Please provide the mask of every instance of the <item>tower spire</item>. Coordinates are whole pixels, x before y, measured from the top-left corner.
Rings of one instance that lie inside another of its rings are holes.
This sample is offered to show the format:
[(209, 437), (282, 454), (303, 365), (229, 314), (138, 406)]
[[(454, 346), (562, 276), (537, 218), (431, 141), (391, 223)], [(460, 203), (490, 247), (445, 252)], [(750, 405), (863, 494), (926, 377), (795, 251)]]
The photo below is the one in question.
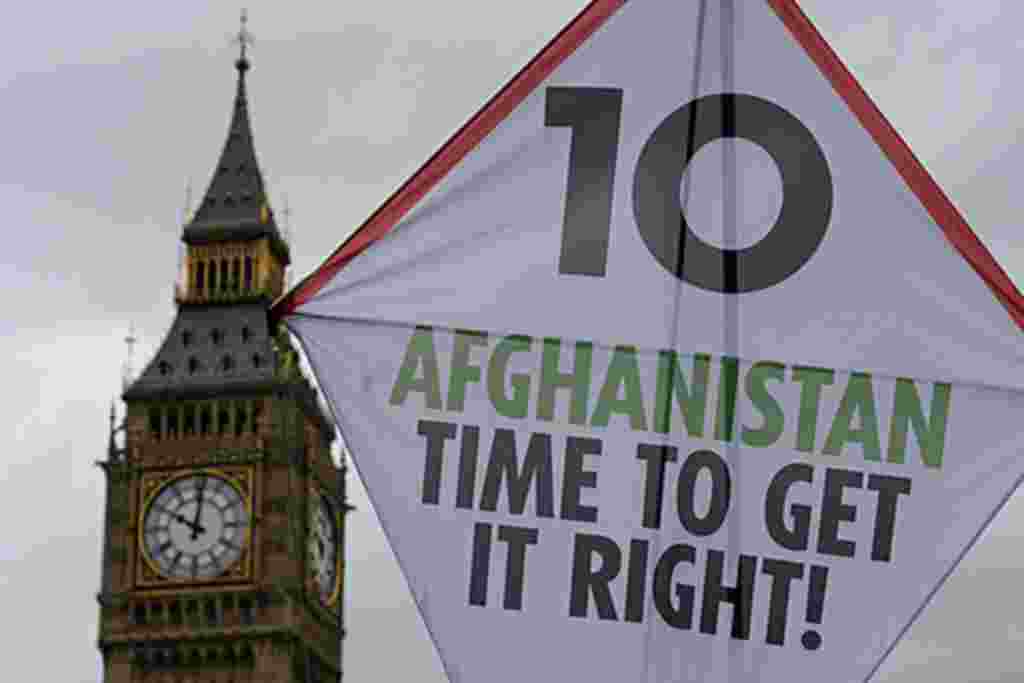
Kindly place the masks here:
[(184, 241), (190, 245), (229, 240), (244, 240), (268, 237), (274, 250), (287, 267), (290, 262), (288, 247), (276, 224), (256, 157), (247, 101), (246, 76), (251, 67), (247, 49), (255, 42), (248, 28), (248, 13), (243, 9), (240, 19), (240, 28), (233, 41), (239, 45), (239, 55), (234, 64), (238, 73), (232, 115), (227, 137), (210, 183), (202, 200), (184, 231)]

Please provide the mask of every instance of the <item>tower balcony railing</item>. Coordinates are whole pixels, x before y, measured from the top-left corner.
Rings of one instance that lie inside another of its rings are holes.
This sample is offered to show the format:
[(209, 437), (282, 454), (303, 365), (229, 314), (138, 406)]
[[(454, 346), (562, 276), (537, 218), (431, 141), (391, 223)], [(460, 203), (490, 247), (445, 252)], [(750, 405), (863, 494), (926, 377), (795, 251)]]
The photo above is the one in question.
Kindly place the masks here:
[(261, 449), (266, 439), (262, 435), (248, 433), (239, 436), (234, 434), (216, 435), (185, 434), (157, 439), (152, 437), (147, 438), (144, 446), (146, 455), (155, 459), (165, 459), (173, 457), (181, 453), (183, 444), (188, 444), (189, 452), (194, 453), (225, 449), (242, 450)]
[(219, 632), (237, 632), (281, 621), (280, 606), (276, 606), (267, 591), (253, 587), (218, 591), (181, 591), (161, 597), (157, 596), (127, 599), (109, 615), (105, 636), (108, 640), (164, 638), (187, 632), (194, 635)]
[(279, 287), (265, 285), (258, 288), (230, 287), (226, 289), (220, 289), (212, 290), (208, 288), (199, 289), (176, 283), (174, 290), (174, 300), (176, 304), (243, 303), (262, 301), (272, 301), (283, 293)]

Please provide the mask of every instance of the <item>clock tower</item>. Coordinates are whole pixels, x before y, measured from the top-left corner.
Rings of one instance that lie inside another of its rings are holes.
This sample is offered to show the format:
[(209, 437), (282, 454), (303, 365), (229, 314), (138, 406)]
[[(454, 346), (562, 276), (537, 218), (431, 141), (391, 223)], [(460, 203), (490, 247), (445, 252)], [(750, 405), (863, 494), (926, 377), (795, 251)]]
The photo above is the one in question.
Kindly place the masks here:
[(335, 429), (301, 367), (287, 332), (268, 325), (268, 305), (282, 293), (290, 255), (269, 204), (255, 153), (247, 106), (247, 37), (243, 28), (232, 116), (228, 135), (205, 196), (181, 235), (186, 248), (183, 277), (175, 292), (177, 314), (157, 353), (122, 395), (126, 407), (123, 424), (115, 426), (113, 414), (107, 459), (100, 463), (107, 481), (99, 639), (106, 683), (271, 683), (340, 681), (341, 675), (344, 525), (346, 510), (344, 465), (335, 466), (331, 453)]

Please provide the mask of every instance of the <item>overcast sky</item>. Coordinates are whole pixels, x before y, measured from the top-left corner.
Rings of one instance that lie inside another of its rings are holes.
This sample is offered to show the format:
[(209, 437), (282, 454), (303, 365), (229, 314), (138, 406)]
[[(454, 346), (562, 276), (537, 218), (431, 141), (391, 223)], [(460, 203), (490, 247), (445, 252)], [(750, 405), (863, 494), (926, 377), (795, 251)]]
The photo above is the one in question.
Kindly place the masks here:
[[(147, 359), (173, 317), (172, 291), (188, 180), (196, 201), (205, 188), (226, 133), (235, 78), (229, 35), (237, 29), (238, 5), (191, 0), (160, 3), (23, 3), (0, 27), (0, 200), (5, 238), (0, 263), (0, 281), (9, 293), (0, 342), (8, 368), (0, 404), (11, 425), (0, 438), (0, 638), (8, 679), (95, 682), (101, 678), (96, 636), (104, 478), (93, 462), (103, 457), (110, 400), (118, 393), (129, 323), (138, 326), (137, 367)], [(257, 150), (278, 216), (289, 205), (295, 280), (310, 271), (485, 100), (585, 4), (584, 0), (458, 0), (289, 3), (249, 0), (250, 27), (256, 38), (249, 84)], [(1024, 279), (1024, 239), (1017, 225), (1024, 203), (1018, 183), (1024, 152), (1020, 132), (1023, 3), (1011, 1), (803, 0), (807, 11), (1017, 283)], [(1004, 511), (877, 676), (885, 683), (1019, 681), (1024, 673), (1024, 593), (1017, 588), (1024, 565), (1024, 508), (1017, 497)], [(446, 680), (360, 484), (353, 482), (354, 513), (349, 538), (347, 680)]]

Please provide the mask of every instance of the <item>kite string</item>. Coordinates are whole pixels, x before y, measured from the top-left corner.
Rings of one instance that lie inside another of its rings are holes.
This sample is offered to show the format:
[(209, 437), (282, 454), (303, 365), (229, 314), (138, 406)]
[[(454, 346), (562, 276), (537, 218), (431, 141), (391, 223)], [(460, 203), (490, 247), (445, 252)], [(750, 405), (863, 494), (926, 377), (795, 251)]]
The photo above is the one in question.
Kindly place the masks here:
[[(727, 292), (740, 292), (740, 276), (736, 249), (738, 245), (737, 206), (739, 195), (736, 152), (735, 61), (735, 0), (722, 0), (720, 23), (722, 90), (724, 97), (721, 113), (723, 193), (722, 226), (724, 247), (722, 254), (723, 281)], [(740, 331), (739, 296), (727, 294), (723, 297), (724, 353), (738, 358)], [(742, 548), (742, 498), (735, 495), (727, 528), (728, 548)], [(734, 480), (733, 491), (740, 491), (739, 481), (743, 472), (738, 441), (734, 438), (725, 444), (726, 458), (730, 463)], [(743, 658), (742, 664), (750, 664), (751, 651), (732, 641), (726, 660), (726, 679), (731, 679), (732, 657)], [(742, 666), (743, 672), (749, 672), (749, 666)], [(734, 421), (740, 417), (734, 414)]]
[[(675, 268), (676, 284), (669, 330), (669, 348), (676, 348), (679, 342), (681, 307), (687, 233), (685, 218), (691, 192), (692, 181), (689, 173), (684, 173), (683, 178), (682, 197)], [(693, 103), (690, 119), (687, 123), (687, 134), (685, 144), (685, 158), (691, 158), (695, 151), (696, 127), (699, 105), (697, 101), (700, 92), (706, 22), (707, 18), (707, 0), (699, 0), (694, 46), (693, 71), (690, 87), (689, 101)], [(655, 636), (654, 627), (655, 619), (648, 620), (643, 661), (643, 680), (653, 683), (660, 682), (651, 682), (649, 669), (652, 647)], [(658, 529), (652, 533), (651, 544), (654, 557), (658, 556), (662, 548), (662, 531)], [(675, 391), (676, 373), (669, 373), (668, 382), (669, 396), (673, 395)], [(663, 457), (667, 458), (671, 428), (662, 439)]]

